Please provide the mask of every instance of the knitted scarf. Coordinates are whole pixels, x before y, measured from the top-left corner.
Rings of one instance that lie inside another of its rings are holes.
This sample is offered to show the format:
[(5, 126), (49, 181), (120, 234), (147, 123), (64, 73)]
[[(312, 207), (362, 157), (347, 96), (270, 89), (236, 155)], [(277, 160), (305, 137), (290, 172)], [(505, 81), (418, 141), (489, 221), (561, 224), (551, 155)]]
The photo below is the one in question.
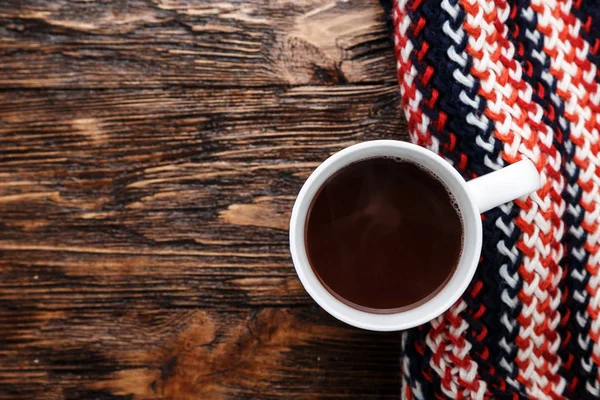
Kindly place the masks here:
[(412, 141), (442, 155), (468, 179), (489, 173), (526, 157), (533, 161), (541, 174), (542, 188), (533, 195), (486, 212), (482, 217), (484, 237), (480, 266), (468, 290), (444, 315), (427, 324), (403, 333), (402, 399), (460, 399), (465, 398), (600, 399), (600, 162), (599, 155), (600, 105), (599, 65), (600, 31), (600, 1), (506, 0), (396, 0), (393, 9), (394, 36), (402, 103)]

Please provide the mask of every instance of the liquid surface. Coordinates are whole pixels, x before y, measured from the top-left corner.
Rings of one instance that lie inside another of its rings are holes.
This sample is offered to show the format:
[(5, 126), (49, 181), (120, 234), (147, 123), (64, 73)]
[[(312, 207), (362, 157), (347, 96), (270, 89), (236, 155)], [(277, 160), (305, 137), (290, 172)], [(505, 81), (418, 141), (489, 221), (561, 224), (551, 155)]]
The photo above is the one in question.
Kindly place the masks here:
[(371, 158), (351, 164), (327, 180), (314, 200), (307, 217), (306, 242), (309, 261), (314, 272), (331, 293), (350, 306), (370, 311), (389, 312), (415, 305), (440, 290), (456, 268), (461, 253), (463, 231), (461, 219), (445, 186), (433, 176), (414, 164), (388, 158)]

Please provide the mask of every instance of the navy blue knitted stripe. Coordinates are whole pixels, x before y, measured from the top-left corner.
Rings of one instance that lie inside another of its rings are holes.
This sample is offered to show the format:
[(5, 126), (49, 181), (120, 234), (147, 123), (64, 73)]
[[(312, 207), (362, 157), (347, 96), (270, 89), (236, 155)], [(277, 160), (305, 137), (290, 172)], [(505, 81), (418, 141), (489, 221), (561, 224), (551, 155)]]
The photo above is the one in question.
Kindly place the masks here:
[[(414, 54), (412, 60), (420, 76), (424, 76), (428, 70), (433, 73), (428, 85), (424, 86), (418, 77), (415, 82), (418, 90), (423, 94), (423, 101), (420, 108), (423, 112), (432, 122), (429, 127), (430, 133), (440, 141), (440, 152), (457, 166), (460, 160), (457, 146), (452, 150), (448, 148), (450, 141), (450, 133), (446, 127), (439, 131), (436, 125), (440, 110), (447, 112), (441, 105), (439, 97), (436, 104), (428, 104), (427, 100), (431, 99), (433, 93), (435, 89), (440, 96), (447, 96), (453, 92), (453, 81), (451, 75), (453, 66), (449, 62), (446, 52), (450, 44), (446, 36), (441, 30), (446, 17), (440, 7), (440, 1), (423, 2), (419, 9), (411, 17), (412, 21), (425, 20), (427, 28), (421, 32), (421, 42), (414, 35), (412, 31), (408, 37), (414, 42), (421, 43), (426, 42), (429, 48), (420, 61)], [(429, 369), (429, 360), (433, 355), (425, 340), (430, 330), (429, 324), (426, 329), (420, 330), (416, 340), (420, 341), (418, 345), (425, 349), (425, 371), (430, 374), (430, 380), (424, 380), (433, 394), (440, 397), (445, 398), (445, 394), (441, 391), (441, 381), (438, 373)], [(427, 399), (432, 398), (426, 395)]]
[[(423, 399), (434, 399), (434, 387), (439, 388), (440, 383), (438, 379), (430, 381), (424, 377), (424, 372), (433, 379), (435, 379), (435, 375), (431, 369), (430, 364), (431, 356), (431, 352), (426, 351), (425, 338), (430, 329), (430, 324), (425, 324), (423, 326), (411, 329), (404, 333), (407, 337), (407, 343), (404, 356), (409, 359), (409, 373), (405, 375), (408, 385), (414, 389), (418, 387), (423, 395)], [(424, 351), (424, 355), (417, 351), (417, 346), (421, 346)]]
[[(467, 156), (469, 161), (467, 165), (468, 177), (473, 173), (479, 176), (493, 171), (486, 165), (485, 158), (490, 156), (476, 143), (476, 137), (481, 136), (487, 143), (493, 135), (493, 123), (490, 122), (488, 128), (484, 131), (480, 128), (475, 126), (467, 121), (467, 114), (474, 112), (471, 107), (463, 103), (460, 99), (462, 91), (470, 99), (475, 99), (480, 88), (480, 80), (475, 80), (471, 89), (457, 81), (454, 75), (458, 70), (463, 76), (469, 75), (473, 64), (472, 58), (468, 56), (464, 67), (451, 59), (447, 53), (449, 47), (454, 46), (457, 53), (465, 52), (468, 42), (467, 34), (463, 36), (461, 43), (457, 45), (450, 41), (443, 29), (443, 25), (447, 22), (453, 31), (457, 31), (463, 24), (465, 19), (464, 9), (460, 8), (455, 21), (446, 12), (435, 30), (431, 30), (431, 43), (443, 42), (443, 46), (435, 52), (439, 55), (437, 71), (434, 80), (434, 86), (440, 91), (439, 106), (448, 116), (447, 130), (457, 136), (457, 147), (459, 151)], [(498, 156), (502, 149), (501, 141), (496, 141), (493, 149), (494, 159)], [(483, 115), (486, 105), (484, 98), (479, 102), (476, 114)], [(453, 6), (458, 5), (458, 0), (450, 0), (449, 3)], [(439, 4), (431, 2), (431, 7), (439, 8)]]
[[(524, 397), (521, 385), (517, 383), (517, 390), (507, 381), (517, 382), (518, 372), (518, 367), (514, 362), (517, 356), (518, 348), (514, 345), (519, 333), (519, 325), (515, 322), (522, 309), (522, 303), (517, 301), (514, 310), (502, 301), (503, 292), (507, 293), (508, 297), (516, 299), (522, 288), (521, 280), (513, 287), (501, 276), (501, 269), (505, 268), (507, 273), (512, 276), (518, 276), (518, 269), (523, 260), (520, 251), (514, 263), (499, 252), (497, 247), (500, 242), (515, 244), (521, 233), (515, 226), (509, 238), (496, 225), (497, 221), (501, 221), (506, 226), (510, 226), (521, 210), (517, 207), (513, 207), (507, 215), (499, 208), (492, 209), (486, 213), (483, 223), (484, 234), (482, 255), (485, 261), (478, 267), (478, 273), (485, 284), (485, 289), (479, 299), (487, 306), (487, 311), (482, 318), (489, 330), (486, 342), (490, 351), (489, 362), (501, 379), (507, 382), (507, 395), (495, 393), (498, 398), (509, 398), (514, 394)], [(509, 330), (502, 319), (506, 315), (506, 322), (513, 325), (513, 329)], [(508, 371), (503, 367), (504, 361), (508, 363), (510, 370)], [(512, 345), (507, 348), (505, 345)]]
[[(573, 7), (571, 11), (573, 15), (580, 20), (582, 24), (589, 24), (590, 29), (588, 33), (582, 28), (580, 31), (580, 36), (589, 43), (592, 48), (600, 37), (600, 1), (596, 0), (581, 0), (579, 9)], [(591, 63), (600, 67), (600, 51), (595, 54), (590, 50), (587, 55), (587, 56)], [(598, 74), (595, 80), (599, 80)]]
[[(426, 27), (420, 31), (417, 38), (412, 29), (408, 35), (412, 43), (418, 43), (415, 47), (421, 49), (425, 42), (428, 50), (420, 60), (415, 51), (411, 55), (411, 60), (418, 73), (418, 78), (415, 79), (415, 85), (423, 97), (420, 107), (424, 115), (428, 117), (431, 122), (428, 128), (432, 136), (436, 137), (441, 145), (448, 144), (450, 140), (446, 129), (438, 130), (437, 125), (440, 109), (438, 105), (439, 100), (434, 103), (432, 99), (435, 90), (439, 94), (444, 93), (443, 89), (436, 88), (434, 84), (435, 79), (439, 80), (439, 74), (443, 74), (447, 69), (446, 61), (444, 58), (446, 49), (449, 44), (441, 31), (441, 25), (444, 20), (438, 1), (425, 2), (416, 10), (410, 13), (411, 19), (416, 24), (421, 19), (426, 20)], [(455, 163), (459, 160), (458, 151), (445, 150), (443, 153), (445, 157)], [(427, 83), (423, 83), (421, 78), (433, 73), (432, 77)]]
[[(431, 328), (430, 324), (424, 324), (423, 326), (413, 329), (408, 333), (409, 339), (407, 344), (406, 353), (410, 360), (410, 374), (411, 386), (416, 387), (418, 384), (423, 394), (425, 399), (434, 399), (436, 395), (443, 396), (440, 377), (432, 370), (430, 363), (433, 354), (431, 350), (426, 344), (425, 340)], [(407, 8), (407, 13), (411, 21), (411, 27), (407, 35), (414, 46), (414, 50), (410, 55), (411, 61), (419, 76), (423, 76), (426, 71), (426, 64), (418, 59), (418, 52), (423, 48), (425, 40), (424, 33), (429, 28), (429, 24), (423, 29), (415, 35), (415, 29), (422, 15), (420, 6), (413, 11), (409, 5)], [(420, 107), (427, 116), (434, 122), (437, 118), (437, 114), (433, 114), (431, 109), (424, 106), (423, 102), (427, 100), (431, 97), (431, 87), (422, 83), (418, 76), (415, 80), (416, 86), (423, 96)], [(417, 346), (424, 352), (421, 355), (417, 350)]]
[[(570, 270), (566, 280), (570, 290), (570, 294), (564, 306), (572, 312), (566, 329), (573, 335), (572, 341), (566, 350), (575, 356), (572, 372), (580, 378), (572, 396), (584, 399), (591, 399), (596, 398), (586, 388), (587, 383), (594, 385), (598, 378), (598, 367), (594, 362), (590, 362), (591, 369), (587, 371), (584, 364), (590, 361), (593, 349), (589, 333), (592, 321), (589, 317), (582, 326), (580, 322), (585, 320), (580, 317), (585, 313), (590, 297), (586, 288), (590, 278), (585, 268), (589, 257), (589, 251), (582, 252), (583, 258), (579, 259), (576, 254), (572, 254), (574, 249), (582, 249), (587, 237), (587, 232), (581, 228), (584, 217), (583, 209), (579, 204), (582, 194), (582, 190), (577, 184), (580, 168), (568, 169), (568, 163), (572, 163), (575, 156), (575, 146), (570, 143), (565, 149), (565, 164), (564, 173), (568, 181), (577, 191), (564, 190), (563, 196), (568, 204), (572, 204), (578, 211), (575, 216), (567, 210), (564, 220), (568, 227), (579, 230), (575, 233), (568, 229), (567, 249), (567, 264)], [(570, 12), (584, 24), (588, 23), (590, 29), (587, 33), (584, 28), (580, 29), (579, 35), (592, 46), (596, 44), (600, 34), (600, 2), (583, 0), (580, 5), (580, 9), (572, 8)], [(594, 54), (590, 49), (587, 56), (591, 63), (600, 68), (600, 57), (598, 53)], [(590, 344), (586, 350), (582, 350), (579, 342)], [(580, 296), (585, 299), (583, 303), (576, 300)], [(595, 78), (598, 82), (598, 74)], [(559, 113), (563, 114), (563, 108)]]
[[(566, 306), (571, 310), (571, 316), (568, 326), (569, 331), (573, 334), (573, 343), (572, 350), (576, 356), (576, 361), (574, 365), (574, 373), (580, 377), (576, 390), (576, 395), (583, 399), (591, 399), (595, 397), (586, 388), (586, 383), (594, 384), (598, 378), (598, 366), (592, 361), (590, 371), (586, 371), (584, 364), (591, 360), (592, 345), (589, 333), (592, 318), (588, 318), (583, 326), (578, 322), (583, 320), (579, 318), (584, 313), (590, 297), (586, 289), (590, 276), (586, 272), (584, 280), (580, 279), (579, 272), (584, 273), (589, 256), (589, 252), (585, 251), (581, 260), (569, 253), (568, 263), (573, 271), (566, 279), (573, 293), (568, 299)], [(588, 33), (582, 25), (579, 35), (593, 47), (597, 44), (600, 37), (600, 2), (582, 0), (579, 9), (572, 7), (571, 12), (583, 24), (587, 24), (590, 28)], [(582, 237), (578, 239), (576, 234), (570, 234), (570, 241), (567, 245), (571, 248), (575, 246), (582, 247), (588, 233), (580, 227), (584, 217), (582, 208), (578, 206), (579, 215), (575, 216), (568, 212), (566, 214), (565, 223), (574, 228), (579, 228), (579, 233), (582, 233)], [(563, 196), (569, 197), (570, 202), (578, 205), (582, 195), (582, 191), (579, 187), (573, 195), (566, 190)], [(590, 50), (587, 55), (589, 61), (600, 69), (600, 54), (595, 54)], [(569, 146), (566, 150), (565, 158), (567, 162), (573, 160), (575, 155), (575, 146)], [(576, 187), (576, 182), (579, 175), (579, 168), (576, 168), (573, 174), (567, 179)], [(590, 342), (587, 351), (582, 351), (580, 346), (574, 345), (579, 341)], [(586, 300), (583, 304), (575, 299), (577, 295), (582, 295)], [(595, 78), (597, 83), (600, 79), (597, 73)]]
[[(590, 359), (592, 352), (592, 344), (588, 335), (591, 324), (591, 318), (584, 319), (580, 318), (585, 314), (590, 298), (586, 288), (590, 277), (585, 268), (590, 254), (586, 250), (582, 254), (583, 258), (579, 260), (573, 253), (573, 249), (582, 249), (588, 234), (581, 226), (584, 218), (584, 213), (579, 203), (583, 192), (577, 184), (580, 169), (576, 168), (571, 175), (566, 174), (567, 180), (567, 186), (571, 185), (575, 190), (572, 194), (567, 187), (562, 196), (569, 205), (578, 211), (578, 215), (574, 215), (567, 209), (564, 216), (565, 225), (577, 230), (582, 235), (578, 238), (572, 229), (567, 230), (565, 268), (569, 269), (564, 281), (569, 291), (569, 295), (564, 302), (564, 308), (561, 312), (570, 312), (570, 317), (565, 328), (565, 335), (570, 334), (572, 338), (563, 351), (567, 358), (572, 354), (575, 358), (571, 372), (575, 376), (579, 377), (574, 395), (582, 399), (592, 398), (585, 387), (586, 381), (594, 382), (597, 378), (597, 367), (593, 365), (590, 373), (583, 368), (582, 363)], [(575, 146), (567, 144), (564, 155), (566, 163), (572, 162), (575, 154)], [(589, 342), (588, 350), (583, 350), (579, 342)], [(584, 300), (583, 302), (576, 300), (580, 295)], [(585, 321), (582, 327), (579, 321)]]

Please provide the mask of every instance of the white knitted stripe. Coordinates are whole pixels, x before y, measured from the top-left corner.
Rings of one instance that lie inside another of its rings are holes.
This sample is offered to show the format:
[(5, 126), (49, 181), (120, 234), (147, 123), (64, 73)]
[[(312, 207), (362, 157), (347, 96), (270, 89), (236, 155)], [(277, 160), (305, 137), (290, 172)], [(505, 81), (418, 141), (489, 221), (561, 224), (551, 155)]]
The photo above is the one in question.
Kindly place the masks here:
[[(448, 371), (452, 377), (449, 383), (445, 384), (445, 379), (442, 379), (441, 389), (450, 399), (462, 398), (483, 399), (487, 389), (487, 383), (479, 378), (477, 374), (478, 366), (476, 362), (472, 360), (469, 354), (472, 346), (468, 341), (464, 340), (464, 346), (455, 345), (456, 339), (464, 335), (469, 326), (465, 320), (459, 316), (467, 307), (463, 299), (459, 299), (445, 314), (431, 321), (432, 331), (426, 336), (426, 344), (434, 354), (438, 354), (441, 346), (443, 350), (440, 360), (437, 364), (432, 357), (430, 361), (430, 365), (435, 372), (442, 378), (446, 378)], [(478, 386), (478, 391), (471, 391), (469, 388), (461, 386), (458, 381), (459, 376), (462, 381)], [(460, 320), (459, 326), (455, 327), (446, 321), (446, 314), (451, 314), (454, 320)], [(450, 357), (451, 354), (460, 359), (465, 360), (466, 368), (455, 364)], [(431, 333), (440, 327), (443, 324), (447, 325), (436, 335)], [(450, 340), (451, 336), (455, 340)]]
[[(409, 397), (407, 395), (407, 390), (410, 390), (410, 394), (413, 400), (426, 400), (421, 388), (421, 384), (415, 380), (414, 383), (415, 385), (409, 388), (409, 384), (407, 380), (411, 378), (410, 371), (410, 361), (409, 357), (403, 356), (402, 363), (401, 391), (401, 398), (404, 400), (409, 400)], [(408, 339), (408, 332), (404, 331), (401, 335), (401, 344), (402, 352), (404, 355), (408, 345), (407, 341)]]
[[(560, 178), (551, 181), (552, 187), (556, 195), (551, 204), (554, 214), (560, 217), (560, 223), (554, 227), (553, 241), (551, 243), (553, 261), (560, 267), (564, 254), (564, 247), (561, 242), (565, 232), (565, 227), (562, 217), (566, 209), (566, 203), (562, 197), (566, 182), (563, 176), (559, 174)], [(551, 306), (545, 314), (548, 320), (552, 321), (551, 328), (549, 331), (555, 331), (560, 322), (560, 317), (557, 311), (559, 305), (561, 301), (561, 293), (558, 289), (562, 278), (562, 268), (559, 268), (558, 272), (554, 273), (551, 288), (557, 289), (554, 297), (551, 297)], [(561, 156), (557, 153), (556, 158), (552, 158), (548, 153), (547, 165), (555, 172), (560, 173), (561, 169)], [(559, 374), (560, 363), (564, 360), (560, 360), (549, 367), (552, 374), (546, 374), (550, 378)], [(537, 124), (543, 116), (541, 107), (538, 106), (535, 114), (528, 114)], [(566, 383), (562, 377), (559, 385), (553, 385), (555, 394), (561, 394), (564, 390)], [(557, 356), (560, 345), (560, 338), (557, 338), (551, 346), (551, 353)], [(539, 33), (536, 31), (525, 36), (531, 40), (541, 40)], [(553, 79), (552, 74), (546, 73), (541, 76), (551, 86)], [(533, 17), (533, 11), (530, 7), (520, 9), (527, 16)], [(532, 56), (539, 57), (541, 62), (545, 61), (546, 54), (533, 52)], [(546, 145), (551, 146), (549, 140)], [(552, 294), (549, 289), (548, 294)]]
[[(505, 313), (500, 316), (500, 321), (511, 334), (518, 329), (518, 325), (513, 316), (516, 312), (519, 301), (518, 297), (512, 297), (506, 288), (502, 293), (501, 298), (502, 302), (511, 310), (511, 314)], [(514, 291), (518, 286), (521, 278), (518, 272), (510, 273), (508, 269), (508, 264), (503, 264), (500, 268), (500, 274), (506, 284), (508, 284)], [(517, 262), (519, 249), (515, 246), (507, 247), (504, 241), (500, 240), (497, 246), (499, 253), (510, 259), (513, 265)], [(511, 235), (515, 228), (515, 223), (511, 220), (507, 226), (500, 217), (496, 222), (496, 226), (505, 232), (507, 236)], [(500, 359), (500, 367), (512, 375), (517, 367), (512, 359), (506, 358)], [(516, 346), (513, 342), (509, 342), (502, 338), (500, 345), (507, 354), (511, 354)], [(513, 206), (511, 203), (500, 206), (505, 215), (510, 215)], [(521, 384), (517, 381), (507, 377), (507, 382), (512, 386), (521, 390)]]
[[(498, 9), (493, 1), (479, 0), (462, 0), (463, 5), (471, 11), (467, 13), (467, 22), (470, 26), (480, 28), (478, 37), (469, 37), (469, 43), (473, 55), (482, 54), (480, 58), (473, 57), (474, 70), (487, 75), (482, 81), (482, 90), (490, 96), (487, 102), (488, 111), (492, 114), (501, 116), (501, 120), (495, 121), (496, 136), (504, 139), (504, 155), (512, 160), (525, 155), (541, 168), (542, 190), (531, 196), (531, 204), (522, 203), (520, 217), (532, 230), (531, 234), (523, 233), (521, 239), (523, 244), (531, 250), (531, 256), (524, 255), (523, 272), (534, 278), (530, 280), (524, 279), (522, 294), (531, 299), (530, 304), (524, 304), (521, 314), (523, 322), (530, 321), (529, 325), (521, 325), (519, 334), (523, 342), (529, 343), (528, 347), (518, 351), (519, 364), (527, 366), (520, 371), (521, 378), (526, 382), (526, 392), (533, 397), (545, 397), (543, 390), (549, 385), (556, 394), (562, 393), (565, 385), (564, 379), (558, 377), (558, 384), (550, 382), (544, 371), (548, 363), (543, 354), (538, 357), (533, 349), (542, 347), (551, 340), (543, 333), (537, 334), (535, 328), (541, 328), (547, 323), (548, 331), (553, 333), (561, 320), (556, 310), (561, 298), (557, 287), (562, 271), (553, 274), (542, 261), (551, 258), (558, 266), (562, 255), (561, 247), (553, 245), (547, 238), (560, 242), (563, 226), (554, 227), (551, 222), (551, 211), (561, 216), (561, 206), (553, 207), (549, 191), (553, 189), (561, 194), (565, 179), (550, 180), (551, 172), (560, 168), (560, 155), (543, 160), (540, 145), (552, 148), (553, 133), (549, 126), (542, 124), (543, 109), (532, 101), (532, 88), (526, 83), (524, 89), (515, 88), (510, 80), (522, 83), (522, 72), (519, 63), (504, 63), (495, 57), (499, 50), (505, 59), (514, 60), (515, 48), (509, 41), (497, 40), (498, 36), (507, 38), (507, 27), (500, 23), (502, 31), (497, 30), (496, 20), (505, 21), (508, 17), (508, 10)], [(555, 354), (560, 344), (559, 337), (549, 344), (549, 351)], [(548, 366), (549, 374), (556, 374), (560, 365), (556, 362)], [(535, 112), (527, 112), (519, 106), (519, 102), (535, 107)], [(550, 290), (543, 290), (539, 283), (550, 279)], [(538, 305), (550, 304), (545, 312), (538, 309)], [(542, 126), (541, 130), (532, 130), (531, 124)], [(506, 78), (511, 77), (505, 82), (499, 82), (499, 78)]]

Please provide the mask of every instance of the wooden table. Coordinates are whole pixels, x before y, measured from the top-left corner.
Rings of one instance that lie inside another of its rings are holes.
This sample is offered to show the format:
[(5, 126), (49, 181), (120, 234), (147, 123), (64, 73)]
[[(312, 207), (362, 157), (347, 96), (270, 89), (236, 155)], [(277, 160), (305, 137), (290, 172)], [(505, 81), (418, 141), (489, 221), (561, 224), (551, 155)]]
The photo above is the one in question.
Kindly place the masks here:
[(0, 4), (0, 398), (29, 399), (167, 399), (399, 398), (399, 334), (368, 333), (342, 324), (317, 307), (303, 289), (293, 269), (288, 250), (287, 222), (295, 196), (309, 173), (330, 154), (355, 142), (378, 138), (405, 139), (406, 128), (399, 102), (393, 46), (385, 9), (378, 1), (283, 0), (279, 1), (103, 0), (3, 0)]

